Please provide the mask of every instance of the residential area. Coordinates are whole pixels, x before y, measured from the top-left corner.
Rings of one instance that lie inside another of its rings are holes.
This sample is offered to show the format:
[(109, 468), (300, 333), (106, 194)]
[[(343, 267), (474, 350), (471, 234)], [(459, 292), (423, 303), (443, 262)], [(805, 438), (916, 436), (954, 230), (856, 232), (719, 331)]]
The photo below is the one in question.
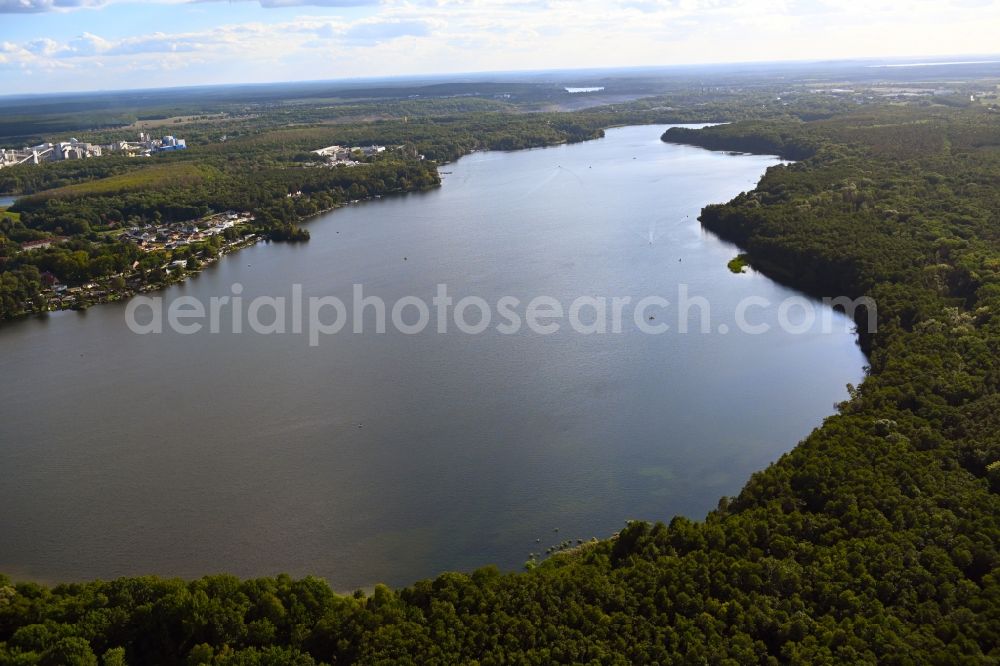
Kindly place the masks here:
[(119, 238), (134, 243), (147, 252), (158, 250), (172, 250), (188, 246), (221, 234), (242, 224), (247, 224), (255, 220), (252, 214), (228, 211), (223, 213), (210, 215), (200, 220), (174, 224), (150, 225), (129, 228), (123, 232)]
[[(135, 243), (150, 258), (134, 261), (129, 270), (73, 287), (63, 284), (51, 273), (42, 272), (42, 296), (48, 310), (83, 309), (97, 303), (121, 300), (137, 293), (151, 291), (177, 281), (214, 263), (224, 255), (255, 243), (261, 238), (255, 233), (248, 233), (250, 224), (255, 220), (252, 214), (242, 212), (228, 211), (223, 213), (213, 214), (196, 221), (155, 226), (134, 227), (120, 232), (119, 240)], [(22, 251), (41, 250), (65, 239), (54, 238), (22, 244)]]

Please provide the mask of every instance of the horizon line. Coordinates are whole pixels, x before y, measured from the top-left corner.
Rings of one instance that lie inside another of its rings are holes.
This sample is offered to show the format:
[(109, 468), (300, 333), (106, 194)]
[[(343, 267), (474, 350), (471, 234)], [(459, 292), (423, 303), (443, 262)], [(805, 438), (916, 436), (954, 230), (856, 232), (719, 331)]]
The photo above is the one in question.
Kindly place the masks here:
[[(646, 70), (663, 70), (708, 67), (814, 64), (840, 64), (917, 59), (921, 60), (934, 59), (934, 62), (920, 62), (885, 65), (886, 68), (978, 65), (985, 64), (1000, 64), (1000, 54), (966, 53), (943, 55), (863, 56), (836, 58), (730, 61), (716, 61), (693, 63), (649, 65), (537, 68), (505, 70), (488, 70), (461, 72), (432, 72), (421, 74), (379, 75), (344, 77), (325, 79), (292, 79), (246, 82), (221, 82), (186, 85), (142, 88), (101, 88), (44, 92), (0, 93), (0, 101), (13, 98), (50, 97), (104, 93), (108, 94), (181, 90), (193, 90), (213, 88), (262, 87), (301, 84), (335, 84), (400, 81), (428, 79), (441, 79), (457, 77), (546, 74), (581, 72), (612, 72)], [(969, 60), (969, 58), (991, 58), (987, 60)], [(952, 58), (964, 58), (965, 60), (948, 60)]]

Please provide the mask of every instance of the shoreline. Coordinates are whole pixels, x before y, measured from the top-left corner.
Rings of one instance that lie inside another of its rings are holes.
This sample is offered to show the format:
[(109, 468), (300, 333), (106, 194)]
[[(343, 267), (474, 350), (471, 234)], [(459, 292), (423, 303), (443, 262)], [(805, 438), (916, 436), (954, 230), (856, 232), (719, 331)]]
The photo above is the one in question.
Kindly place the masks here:
[[(53, 312), (76, 311), (84, 311), (94, 306), (123, 301), (140, 294), (160, 291), (174, 285), (182, 283), (188, 279), (197, 275), (206, 267), (214, 265), (224, 257), (257, 244), (266, 239), (254, 232), (226, 246), (215, 256), (204, 259), (198, 269), (185, 269), (174, 278), (169, 277), (163, 281), (111, 291), (112, 287), (102, 283), (119, 277), (126, 280), (136, 277), (136, 273), (99, 278), (94, 283), (93, 295), (83, 301), (75, 300), (69, 303), (60, 303), (53, 307), (52, 298), (60, 298), (52, 292), (43, 292), (44, 297), (47, 293), (49, 299), (45, 308), (25, 312), (8, 319), (0, 321), (0, 326), (36, 316), (43, 316)], [(74, 289), (82, 289), (86, 287), (74, 287)]]
[[(185, 270), (183, 274), (174, 279), (117, 290), (113, 293), (96, 295), (82, 304), (75, 302), (52, 307), (51, 300), (55, 294), (51, 292), (41, 292), (47, 299), (47, 305), (41, 309), (29, 309), (5, 319), (0, 319), (0, 327), (21, 320), (53, 312), (86, 310), (93, 306), (122, 301), (141, 293), (148, 293), (163, 290), (170, 286), (181, 283), (200, 272), (201, 268), (189, 271)], [(661, 126), (669, 127), (696, 125), (709, 125), (720, 124), (713, 121), (686, 123), (653, 122), (647, 123), (616, 123), (598, 129), (596, 135), (581, 141), (571, 141), (563, 140), (544, 145), (507, 150), (499, 149), (494, 150), (502, 153), (551, 148), (605, 139), (607, 130), (636, 126), (648, 127)], [(388, 196), (425, 191), (435, 187), (385, 193), (341, 203), (298, 218), (295, 224), (300, 224), (350, 205), (384, 198)], [(242, 240), (225, 250), (217, 257), (204, 260), (202, 267), (216, 263), (223, 256), (258, 243), (262, 240), (268, 240), (257, 233), (253, 243), (246, 243)], [(453, 164), (463, 158), (476, 153), (495, 151), (490, 149), (474, 148), (454, 159), (437, 162), (435, 168), (438, 179), (437, 187), (441, 187), (443, 181), (441, 167)], [(123, 275), (96, 278), (90, 282), (104, 283), (116, 277), (127, 279), (135, 276), (134, 272), (127, 277)], [(19, 198), (32, 195), (16, 194), (0, 195), (0, 199), (7, 196), (15, 201)]]
[[(84, 311), (94, 306), (123, 301), (140, 294), (161, 291), (171, 286), (180, 284), (197, 275), (206, 267), (216, 264), (224, 257), (251, 246), (272, 240), (257, 232), (253, 232), (223, 247), (217, 255), (201, 260), (201, 265), (196, 269), (183, 269), (182, 273), (159, 282), (144, 284), (111, 291), (110, 280), (117, 278), (128, 280), (136, 277), (136, 273), (113, 275), (96, 278), (90, 282), (94, 287), (94, 295), (81, 302), (61, 303), (53, 307), (52, 299), (59, 297), (50, 289), (44, 290), (41, 294), (46, 300), (46, 306), (40, 309), (26, 310), (12, 317), (0, 320), (0, 327), (22, 320), (55, 312), (74, 311)], [(305, 223), (350, 205), (377, 200), (396, 194), (407, 194), (411, 191), (395, 192), (358, 199), (335, 205), (298, 218), (296, 224)], [(297, 240), (273, 242), (303, 242)], [(73, 289), (81, 289), (84, 287), (73, 287)]]

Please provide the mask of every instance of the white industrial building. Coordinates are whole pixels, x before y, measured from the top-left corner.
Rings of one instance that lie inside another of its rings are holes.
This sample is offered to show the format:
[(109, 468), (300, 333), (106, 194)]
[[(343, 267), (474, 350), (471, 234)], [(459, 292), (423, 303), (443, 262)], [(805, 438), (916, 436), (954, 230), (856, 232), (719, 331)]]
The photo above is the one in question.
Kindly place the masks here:
[(101, 145), (83, 142), (73, 138), (66, 142), (52, 143), (45, 143), (21, 149), (8, 149), (0, 148), (0, 167), (28, 164), (38, 165), (44, 162), (92, 158), (111, 153), (120, 153), (132, 156), (148, 156), (156, 152), (183, 150), (187, 148), (185, 140), (170, 136), (154, 139), (145, 133), (140, 133), (138, 141), (119, 141), (111, 144)]

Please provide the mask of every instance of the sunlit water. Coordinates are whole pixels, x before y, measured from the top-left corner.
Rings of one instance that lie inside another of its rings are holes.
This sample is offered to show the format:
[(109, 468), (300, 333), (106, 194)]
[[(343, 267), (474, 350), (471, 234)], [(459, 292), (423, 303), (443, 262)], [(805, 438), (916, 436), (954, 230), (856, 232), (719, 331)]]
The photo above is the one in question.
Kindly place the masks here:
[[(795, 294), (758, 274), (734, 275), (725, 266), (738, 250), (699, 229), (699, 208), (751, 188), (775, 158), (731, 155), (661, 143), (662, 126), (612, 129), (604, 140), (534, 151), (474, 154), (446, 167), (443, 188), (349, 207), (310, 222), (311, 242), (299, 245), (259, 245), (240, 252), (162, 295), (219, 296), (241, 282), (245, 298), (289, 295), (292, 283), (302, 283), (305, 296), (336, 295), (349, 302), (354, 282), (390, 302), (411, 294), (429, 302), (440, 282), (456, 297), (552, 296), (567, 304), (579, 296), (663, 296), (674, 302), (681, 282), (712, 303), (712, 334), (679, 334), (669, 309), (656, 316), (674, 327), (666, 335), (643, 335), (628, 319), (622, 333), (584, 336), (564, 328), (554, 335), (485, 333), (337, 334), (311, 348), (305, 335), (134, 335), (125, 325), (124, 306), (108, 305), (0, 326), (0, 535), (0, 570), (15, 577), (57, 581), (139, 574), (192, 577), (210, 573), (321, 575), (340, 591), (383, 582), (403, 584), (447, 570), (466, 570), (493, 562), (511, 570), (556, 541), (610, 535), (628, 519), (667, 519), (679, 513), (698, 518), (810, 432), (861, 377), (864, 359), (840, 317), (836, 333), (718, 334), (742, 298), (757, 295), (776, 303)], [(753, 321), (776, 323), (775, 310), (756, 309)]]

